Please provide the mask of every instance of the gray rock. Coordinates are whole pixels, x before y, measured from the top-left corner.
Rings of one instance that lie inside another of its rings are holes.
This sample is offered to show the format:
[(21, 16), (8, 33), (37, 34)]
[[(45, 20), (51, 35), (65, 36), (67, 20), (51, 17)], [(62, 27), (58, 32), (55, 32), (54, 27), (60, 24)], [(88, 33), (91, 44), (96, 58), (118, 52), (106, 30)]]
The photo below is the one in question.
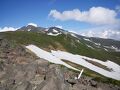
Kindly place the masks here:
[(91, 86), (96, 87), (97, 87), (97, 82), (92, 80), (90, 80), (90, 82)]
[(77, 83), (77, 80), (73, 79), (70, 79), (66, 80), (67, 82), (73, 86), (73, 85)]
[(32, 86), (28, 81), (24, 81), (26, 82), (23, 82), (14, 89), (15, 90), (32, 90)]
[[(79, 73), (74, 72), (65, 67), (61, 67), (60, 65), (50, 63), (47, 61), (43, 59), (39, 58), (29, 51), (24, 48), (24, 46), (18, 46), (14, 48), (10, 48), (12, 47), (10, 43), (8, 41), (1, 39), (0, 40), (0, 61), (2, 61), (2, 63), (0, 63), (0, 90), (115, 90), (119, 89), (119, 86), (111, 86), (107, 84), (102, 84), (104, 83), (99, 84), (99, 83), (93, 80), (92, 81), (90, 77), (87, 77), (83, 75), (79, 80), (75, 80), (74, 77), (78, 75)], [(6, 48), (7, 46), (7, 50)]]

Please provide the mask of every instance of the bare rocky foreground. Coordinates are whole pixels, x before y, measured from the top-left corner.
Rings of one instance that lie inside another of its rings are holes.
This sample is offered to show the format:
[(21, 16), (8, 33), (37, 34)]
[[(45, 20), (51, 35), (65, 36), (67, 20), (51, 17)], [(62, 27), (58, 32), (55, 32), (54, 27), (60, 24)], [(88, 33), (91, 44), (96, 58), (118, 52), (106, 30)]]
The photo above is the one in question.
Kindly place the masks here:
[(89, 77), (84, 75), (78, 80), (73, 79), (80, 73), (78, 72), (76, 72), (65, 67), (60, 65), (53, 64), (49, 62), (42, 59), (40, 59), (37, 57), (23, 46), (19, 46), (15, 47), (10, 43), (6, 40), (2, 39), (0, 39), (0, 90), (120, 90), (120, 87), (112, 85), (113, 84), (107, 84), (94, 81), (91, 77)]

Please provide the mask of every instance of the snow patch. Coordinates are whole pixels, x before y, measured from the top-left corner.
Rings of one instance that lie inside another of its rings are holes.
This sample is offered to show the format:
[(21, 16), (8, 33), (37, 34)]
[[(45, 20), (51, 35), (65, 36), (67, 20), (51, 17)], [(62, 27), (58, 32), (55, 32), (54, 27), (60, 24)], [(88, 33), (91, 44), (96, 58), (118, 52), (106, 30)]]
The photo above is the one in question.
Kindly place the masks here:
[(104, 46), (105, 48), (115, 50), (116, 52), (120, 52), (120, 49), (116, 48), (118, 47), (110, 46)]
[(52, 34), (54, 33), (49, 33), (46, 35), (57, 36), (61, 34), (62, 33)]
[(96, 43), (94, 42), (95, 45), (100, 46), (101, 44), (100, 43)]
[[(120, 66), (117, 64), (111, 61), (106, 61), (106, 62), (96, 59), (90, 58), (85, 56), (77, 55), (62, 51), (57, 51), (51, 50), (51, 52), (48, 52), (41, 49), (34, 45), (30, 45), (25, 47), (27, 48), (33, 52), (39, 57), (49, 61), (53, 63), (60, 64), (61, 64), (69, 68), (76, 70), (79, 70), (75, 68), (62, 61), (62, 59), (78, 64), (87, 68), (94, 71), (107, 77), (112, 78), (118, 80), (120, 80)], [(107, 66), (107, 68), (112, 69), (112, 71), (108, 71), (104, 69), (94, 65), (85, 60), (85, 59), (97, 62), (105, 66)]]
[[(120, 80), (120, 66), (115, 63), (110, 61), (104, 62), (100, 60), (96, 59), (89, 58), (84, 56), (71, 54), (71, 53), (60, 51), (52, 51), (52, 54), (56, 57), (62, 59), (68, 60), (69, 61), (83, 66), (98, 73), (103, 75), (107, 77), (114, 78), (112, 79)], [(106, 66), (110, 69), (114, 70), (112, 71), (108, 71), (104, 69), (94, 65), (86, 61), (85, 59), (94, 61)]]
[(102, 45), (100, 43), (96, 43), (90, 40), (91, 39), (83, 38), (85, 40), (93, 43), (98, 46)]
[(75, 40), (79, 43), (81, 43), (80, 40)]
[(81, 71), (67, 64), (58, 58), (52, 55), (51, 53), (41, 49), (38, 47), (34, 45), (30, 45), (25, 47), (27, 48), (33, 52), (39, 57), (49, 61), (50, 62), (63, 65), (67, 67), (78, 71)]
[(76, 38), (78, 37), (74, 34), (72, 33), (71, 32), (71, 36), (75, 37)]
[(92, 46), (88, 45), (86, 46), (93, 49), (94, 49)]
[(109, 51), (105, 48), (104, 49), (105, 51)]
[(31, 29), (28, 29), (28, 31), (31, 31)]
[(53, 28), (53, 33), (58, 33), (58, 31), (54, 29)]
[(120, 52), (120, 49), (116, 48), (118, 47), (111, 46), (111, 48), (118, 52)]
[(91, 39), (83, 38), (85, 40), (90, 42), (94, 42), (90, 40)]

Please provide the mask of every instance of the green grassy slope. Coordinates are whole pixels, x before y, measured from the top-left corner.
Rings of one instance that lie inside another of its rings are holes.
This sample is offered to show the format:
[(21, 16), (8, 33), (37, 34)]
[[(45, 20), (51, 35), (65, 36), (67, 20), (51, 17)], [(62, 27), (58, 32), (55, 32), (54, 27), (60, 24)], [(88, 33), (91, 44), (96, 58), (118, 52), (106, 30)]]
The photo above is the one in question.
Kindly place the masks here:
[(57, 49), (65, 50), (72, 53), (77, 54), (83, 55), (86, 56), (93, 58), (99, 59), (104, 61), (109, 60), (110, 60), (119, 64), (120, 66), (120, 53), (118, 52), (109, 52), (102, 50), (92, 49), (86, 46), (85, 42), (82, 40), (81, 39), (79, 43), (76, 39), (77, 38), (75, 38), (70, 35), (66, 35), (62, 34), (57, 36), (50, 36), (45, 34), (34, 32), (17, 31), (15, 32), (8, 32), (0, 33), (0, 35), (5, 36), (3, 37), (14, 42), (17, 44), (27, 45), (32, 44), (34, 44), (38, 46), (39, 47), (43, 48), (47, 48), (49, 51), (50, 47), (51, 47), (56, 50)]

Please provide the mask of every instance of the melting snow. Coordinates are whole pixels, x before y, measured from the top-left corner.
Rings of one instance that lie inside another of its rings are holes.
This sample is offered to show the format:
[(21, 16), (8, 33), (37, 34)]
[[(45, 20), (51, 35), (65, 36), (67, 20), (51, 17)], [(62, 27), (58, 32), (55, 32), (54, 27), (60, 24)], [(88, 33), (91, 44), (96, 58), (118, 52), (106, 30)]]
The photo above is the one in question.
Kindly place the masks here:
[(91, 42), (98, 46), (102, 45), (100, 43), (96, 43), (90, 40), (91, 39), (84, 38), (84, 40)]
[(120, 49), (116, 48), (118, 47), (111, 46), (111, 48), (118, 52), (120, 52)]
[(103, 46), (108, 49), (112, 49), (116, 51), (116, 52), (120, 52), (120, 49), (116, 48), (118, 47), (110, 46)]
[[(71, 68), (75, 70), (79, 70), (75, 68), (62, 61), (62, 59), (68, 60), (69, 61), (83, 66), (90, 69), (91, 70), (92, 70), (107, 77), (114, 78), (112, 79), (120, 80), (120, 66), (113, 62), (109, 61), (104, 62), (100, 60), (87, 57), (86, 56), (76, 55), (66, 52), (62, 51), (57, 51), (51, 50), (51, 52), (48, 52), (41, 49), (34, 45), (30, 45), (25, 47), (27, 48), (33, 52), (39, 57), (45, 59), (49, 61), (57, 64), (61, 64), (69, 68)], [(94, 65), (86, 61), (85, 59), (97, 62), (108, 67), (108, 68), (112, 69), (112, 71), (108, 71), (104, 69)]]
[(104, 49), (105, 51), (109, 51), (105, 48)]
[(57, 36), (61, 34), (62, 33), (52, 34), (54, 33), (49, 33), (46, 35)]
[(83, 39), (90, 42), (92, 42), (92, 41), (86, 38)]
[(67, 67), (78, 71), (81, 71), (65, 63), (61, 60), (58, 58), (57, 58), (51, 54), (51, 53), (41, 49), (38, 47), (34, 45), (30, 45), (25, 47), (27, 48), (33, 52), (39, 57), (49, 61), (50, 62), (58, 64), (61, 64)]
[(31, 31), (31, 29), (28, 29), (28, 31)]
[(100, 46), (102, 44), (98, 43), (95, 43), (95, 45)]
[(71, 36), (75, 37), (76, 38), (78, 37), (74, 34), (72, 33), (71, 32)]
[(92, 46), (88, 45), (86, 46), (93, 49), (94, 49)]
[(53, 30), (54, 33), (58, 33), (58, 31), (54, 29)]

